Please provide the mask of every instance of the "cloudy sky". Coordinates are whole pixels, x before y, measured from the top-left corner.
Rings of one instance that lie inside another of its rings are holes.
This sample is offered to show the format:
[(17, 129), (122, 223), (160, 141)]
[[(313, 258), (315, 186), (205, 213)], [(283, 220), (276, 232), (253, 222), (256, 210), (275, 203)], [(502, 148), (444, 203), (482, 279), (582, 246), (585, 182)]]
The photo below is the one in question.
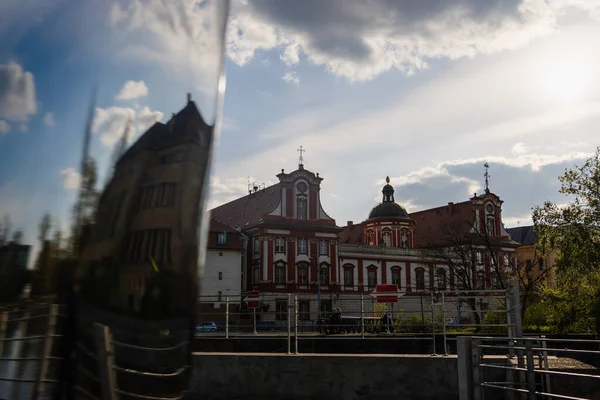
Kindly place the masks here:
[[(222, 124), (211, 180), (210, 208), (246, 194), (248, 180), (273, 184), (279, 171), (297, 169), (299, 146), (306, 148), (304, 167), (323, 176), (321, 197), (326, 211), (340, 223), (363, 220), (378, 201), (383, 180), (389, 174), (396, 189), (396, 200), (412, 211), (464, 200), (483, 189), (484, 161), (490, 163), (491, 189), (504, 200), (504, 221), (507, 226), (530, 223), (530, 208), (548, 199), (562, 203), (557, 177), (565, 169), (582, 162), (599, 145), (600, 107), (600, 0), (307, 0), (301, 1), (233, 0), (225, 45), (227, 78)], [(133, 140), (155, 121), (165, 121), (185, 105), (185, 93), (191, 92), (209, 123), (214, 117), (220, 43), (216, 35), (220, 27), (214, 4), (193, 0), (77, 1), (5, 0), (0, 19), (0, 212), (22, 217), (26, 236), (35, 237), (37, 215), (26, 212), (42, 205), (67, 220), (69, 205), (79, 184), (78, 167), (82, 137), (93, 86), (97, 87), (91, 151), (98, 161), (101, 182), (105, 177), (112, 148), (130, 120)]]

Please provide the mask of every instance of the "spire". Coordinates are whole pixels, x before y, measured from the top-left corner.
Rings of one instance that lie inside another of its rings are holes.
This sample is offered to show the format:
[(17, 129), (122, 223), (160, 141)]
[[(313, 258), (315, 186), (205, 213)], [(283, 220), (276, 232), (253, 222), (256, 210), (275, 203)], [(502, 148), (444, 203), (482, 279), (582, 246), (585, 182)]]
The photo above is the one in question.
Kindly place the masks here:
[(484, 165), (485, 169), (485, 175), (484, 173), (485, 181), (485, 194), (490, 193), (489, 186), (489, 181), (490, 175), (488, 171), (489, 167), (489, 165), (486, 161)]
[(303, 162), (303, 154), (306, 150), (303, 149), (303, 146), (300, 146), (300, 148), (296, 150), (300, 153), (299, 160), (299, 165), (298, 163), (299, 169), (304, 169)]

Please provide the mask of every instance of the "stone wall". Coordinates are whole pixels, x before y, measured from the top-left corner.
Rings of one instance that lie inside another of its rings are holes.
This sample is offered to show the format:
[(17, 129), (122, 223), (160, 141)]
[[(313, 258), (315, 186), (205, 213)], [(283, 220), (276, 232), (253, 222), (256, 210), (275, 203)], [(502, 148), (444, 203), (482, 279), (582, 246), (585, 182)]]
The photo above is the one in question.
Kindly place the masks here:
[(298, 355), (253, 353), (240, 354), (230, 353), (195, 353), (192, 377), (191, 399), (214, 400), (252, 400), (256, 399), (285, 400), (366, 400), (401, 399), (405, 400), (436, 399), (452, 400), (458, 398), (457, 356), (446, 357), (423, 355), (359, 355), (303, 354)]

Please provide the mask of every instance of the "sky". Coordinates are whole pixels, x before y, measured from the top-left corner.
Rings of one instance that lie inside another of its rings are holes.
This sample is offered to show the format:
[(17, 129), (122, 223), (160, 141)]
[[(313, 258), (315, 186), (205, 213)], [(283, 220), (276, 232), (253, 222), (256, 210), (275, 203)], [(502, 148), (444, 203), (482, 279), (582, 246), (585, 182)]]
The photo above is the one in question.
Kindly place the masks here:
[[(563, 203), (558, 177), (567, 168), (582, 164), (599, 144), (600, 108), (600, 0), (307, 0), (296, 2), (261, 0), (232, 0), (224, 42), (220, 36), (224, 2), (188, 0), (128, 0), (99, 2), (91, 0), (4, 0), (0, 18), (0, 216), (8, 213), (30, 242), (35, 240), (39, 218), (49, 211), (63, 228), (69, 225), (69, 211), (79, 185), (79, 165), (84, 131), (94, 90), (91, 154), (97, 159), (100, 183), (105, 182), (112, 150), (130, 120), (131, 142), (156, 121), (165, 122), (185, 105), (185, 93), (191, 93), (205, 119), (212, 124), (219, 109), (217, 93), (224, 93), (220, 131), (210, 177), (208, 209), (246, 194), (249, 182), (276, 183), (279, 171), (297, 169), (299, 146), (304, 147), (304, 167), (322, 176), (321, 197), (325, 210), (340, 224), (363, 221), (379, 200), (386, 175), (396, 190), (395, 199), (410, 212), (460, 201), (483, 191), (484, 162), (490, 163), (490, 189), (504, 200), (503, 217), (506, 227), (531, 224), (530, 209), (546, 200)], [(226, 81), (218, 78), (221, 49), (225, 51)]]

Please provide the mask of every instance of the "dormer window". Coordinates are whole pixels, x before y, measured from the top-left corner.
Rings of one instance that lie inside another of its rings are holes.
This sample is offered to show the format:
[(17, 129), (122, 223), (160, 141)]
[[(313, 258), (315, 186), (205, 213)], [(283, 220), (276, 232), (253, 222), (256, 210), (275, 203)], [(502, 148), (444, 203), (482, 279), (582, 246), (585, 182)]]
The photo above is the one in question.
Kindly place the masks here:
[(227, 243), (227, 237), (225, 232), (221, 232), (223, 233), (219, 233), (217, 238), (218, 240), (218, 244), (221, 245), (226, 245)]
[(297, 200), (297, 219), (304, 220), (308, 219), (307, 218), (307, 201), (306, 197), (298, 197)]

